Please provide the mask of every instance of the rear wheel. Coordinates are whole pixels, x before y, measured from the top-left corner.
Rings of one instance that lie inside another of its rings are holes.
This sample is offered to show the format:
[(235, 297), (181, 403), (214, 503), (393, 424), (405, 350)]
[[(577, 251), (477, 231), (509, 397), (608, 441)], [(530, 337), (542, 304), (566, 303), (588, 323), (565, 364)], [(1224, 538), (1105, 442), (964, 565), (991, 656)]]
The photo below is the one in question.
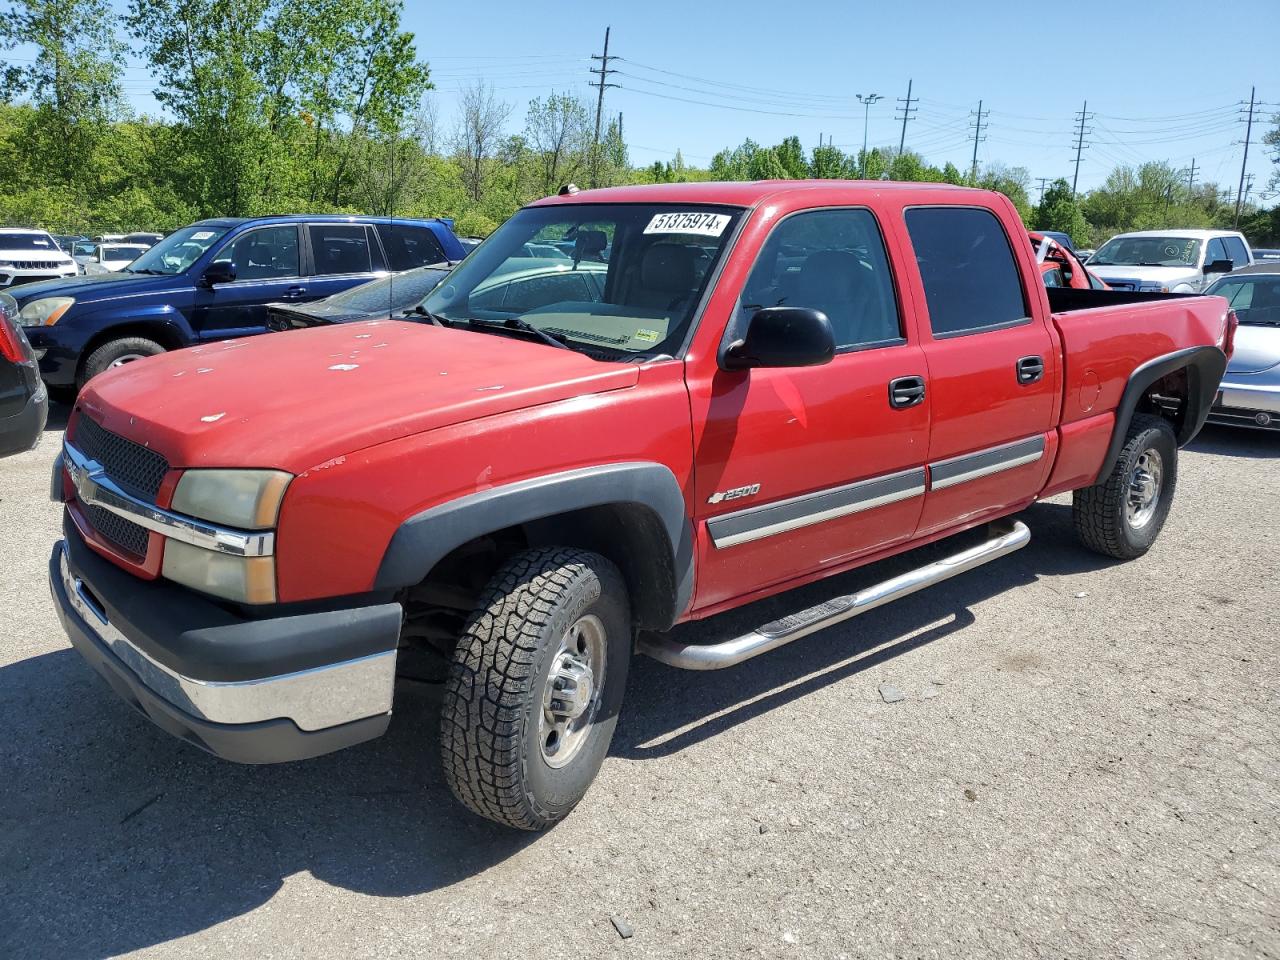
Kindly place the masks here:
[(494, 576), (455, 648), (442, 708), (441, 745), (445, 775), (455, 796), (475, 813), (513, 827), (540, 831), (566, 816), (580, 800), (599, 771), (611, 741), (623, 695), (632, 650), (630, 612), (625, 584), (615, 565), (600, 555), (579, 549), (556, 547), (525, 550), (508, 561)]
[(165, 352), (165, 348), (155, 341), (141, 337), (126, 337), (106, 342), (98, 347), (90, 354), (85, 363), (82, 384), (108, 369), (125, 365), (134, 361)]
[(1157, 538), (1167, 518), (1176, 486), (1177, 464), (1177, 447), (1175, 434), (1167, 421), (1152, 415), (1134, 415), (1124, 445), (1110, 474), (1099, 483), (1074, 492), (1073, 517), (1078, 536), (1085, 546), (1099, 553), (1118, 559), (1133, 559), (1146, 553)]

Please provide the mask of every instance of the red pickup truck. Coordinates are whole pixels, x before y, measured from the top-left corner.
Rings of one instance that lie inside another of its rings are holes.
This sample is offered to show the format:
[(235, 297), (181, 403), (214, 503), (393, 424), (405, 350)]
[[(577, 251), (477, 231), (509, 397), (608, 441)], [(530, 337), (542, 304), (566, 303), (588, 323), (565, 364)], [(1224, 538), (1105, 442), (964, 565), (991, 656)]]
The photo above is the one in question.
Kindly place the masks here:
[[(518, 828), (541, 829), (565, 816), (585, 793), (607, 753), (634, 652), (689, 670), (727, 667), (1019, 549), (1030, 534), (1012, 515), (1041, 498), (1073, 489), (1076, 526), (1085, 545), (1114, 558), (1139, 557), (1159, 534), (1174, 496), (1178, 451), (1203, 425), (1230, 352), (1235, 320), (1222, 299), (1045, 288), (1026, 230), (1003, 195), (942, 185), (841, 182), (763, 182), (628, 186), (545, 199), (518, 212), (435, 289), (412, 316), (202, 346), (142, 361), (92, 379), (71, 416), (52, 491), (65, 505), (64, 535), (49, 561), (55, 603), (72, 642), (123, 698), (169, 732), (232, 761), (273, 762), (314, 756), (378, 736), (388, 727), (397, 672), (444, 683), (440, 744), (445, 773), (456, 796), (475, 812)], [(985, 524), (986, 539), (943, 560), (712, 645), (680, 643), (668, 629)], [(568, 255), (511, 284), (494, 281), (528, 264), (526, 244), (557, 246)]]

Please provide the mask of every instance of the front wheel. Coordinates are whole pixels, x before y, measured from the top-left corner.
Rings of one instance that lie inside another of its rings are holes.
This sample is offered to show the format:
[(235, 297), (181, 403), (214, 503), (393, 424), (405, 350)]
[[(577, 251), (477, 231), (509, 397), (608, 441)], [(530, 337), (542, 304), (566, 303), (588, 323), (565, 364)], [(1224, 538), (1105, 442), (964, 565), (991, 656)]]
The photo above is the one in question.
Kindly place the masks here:
[(441, 743), (444, 772), (453, 794), (472, 811), (502, 824), (529, 830), (543, 830), (566, 816), (582, 798), (601, 767), (611, 741), (623, 695), (632, 650), (630, 613), (626, 587), (616, 567), (604, 557), (584, 550), (554, 547), (527, 550), (511, 558), (494, 576), (456, 646), (442, 706)]
[(165, 348), (160, 344), (145, 337), (125, 337), (104, 343), (93, 351), (85, 361), (81, 385), (106, 370), (165, 352)]
[(1078, 537), (1086, 547), (1104, 555), (1123, 560), (1139, 557), (1148, 551), (1158, 536), (1167, 518), (1176, 486), (1177, 470), (1177, 447), (1175, 434), (1167, 421), (1159, 417), (1140, 414), (1134, 416), (1123, 447), (1110, 474), (1094, 486), (1074, 491), (1073, 518)]

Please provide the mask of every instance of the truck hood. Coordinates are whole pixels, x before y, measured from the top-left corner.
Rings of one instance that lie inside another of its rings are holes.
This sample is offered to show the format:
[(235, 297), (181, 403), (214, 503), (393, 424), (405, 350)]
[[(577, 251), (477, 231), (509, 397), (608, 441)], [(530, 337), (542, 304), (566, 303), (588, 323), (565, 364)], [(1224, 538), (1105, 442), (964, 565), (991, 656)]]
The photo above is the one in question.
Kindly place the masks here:
[(596, 361), (575, 352), (501, 336), (400, 321), (380, 320), (271, 334), (201, 346), (138, 361), (94, 377), (80, 398), (80, 408), (108, 429), (162, 453), (174, 467), (271, 467), (298, 474), (365, 448), (437, 428), (533, 406), (630, 387), (638, 381), (635, 365)]
[(1227, 369), (1227, 374), (1258, 374), (1280, 365), (1280, 327), (1241, 324), (1237, 329), (1234, 341), (1234, 351)]
[(1090, 263), (1086, 268), (1104, 281), (1131, 279), (1169, 286), (1182, 281), (1192, 281), (1198, 283), (1204, 280), (1204, 276), (1198, 268), (1191, 266), (1166, 267), (1158, 266), (1097, 265)]

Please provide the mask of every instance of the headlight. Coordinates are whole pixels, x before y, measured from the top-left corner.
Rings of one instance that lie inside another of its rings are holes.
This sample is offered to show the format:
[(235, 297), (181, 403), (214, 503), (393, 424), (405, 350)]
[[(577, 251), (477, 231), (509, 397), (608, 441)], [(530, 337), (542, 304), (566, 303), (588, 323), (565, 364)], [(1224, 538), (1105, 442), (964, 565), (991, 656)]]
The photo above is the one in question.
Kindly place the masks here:
[(25, 305), (20, 312), (20, 319), (25, 326), (52, 326), (75, 302), (74, 298), (66, 297), (51, 297), (35, 300)]
[(186, 471), (178, 482), (171, 504), (172, 510), (217, 524), (247, 530), (269, 529), (275, 526), (280, 504), (292, 476), (285, 472), (269, 470), (196, 469)]
[(273, 603), (276, 598), (274, 557), (239, 557), (215, 552), (170, 539), (165, 544), (162, 574), (165, 578), (196, 590), (237, 602), (252, 604)]
[[(268, 530), (275, 527), (281, 503), (293, 475), (273, 470), (195, 469), (186, 471), (179, 480), (171, 502), (171, 510), (211, 523), (243, 530)], [(241, 557), (195, 546), (170, 538), (165, 544), (162, 574), (165, 578), (203, 592), (238, 602), (253, 604), (272, 603), (276, 598), (274, 556)]]

